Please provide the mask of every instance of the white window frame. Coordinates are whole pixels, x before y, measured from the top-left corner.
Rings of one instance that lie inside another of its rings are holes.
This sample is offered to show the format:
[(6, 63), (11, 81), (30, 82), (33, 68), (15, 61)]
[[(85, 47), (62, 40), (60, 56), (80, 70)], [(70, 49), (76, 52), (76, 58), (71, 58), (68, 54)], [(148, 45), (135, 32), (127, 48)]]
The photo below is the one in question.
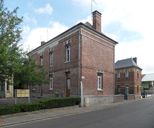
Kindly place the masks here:
[[(67, 40), (65, 44), (65, 62), (70, 62), (71, 54), (70, 40)], [(67, 46), (68, 44), (68, 48)]]
[(117, 73), (117, 78), (120, 78), (120, 72)]
[(49, 82), (49, 90), (53, 90), (53, 77), (50, 77)]
[(125, 74), (125, 78), (129, 78), (129, 71), (126, 71)]
[(40, 65), (43, 66), (43, 57), (40, 57)]
[(66, 79), (67, 89), (69, 89), (70, 91), (71, 85), (71, 79), (69, 78)]
[(97, 89), (98, 91), (102, 91), (103, 89), (103, 73), (99, 73), (101, 74), (97, 74)]

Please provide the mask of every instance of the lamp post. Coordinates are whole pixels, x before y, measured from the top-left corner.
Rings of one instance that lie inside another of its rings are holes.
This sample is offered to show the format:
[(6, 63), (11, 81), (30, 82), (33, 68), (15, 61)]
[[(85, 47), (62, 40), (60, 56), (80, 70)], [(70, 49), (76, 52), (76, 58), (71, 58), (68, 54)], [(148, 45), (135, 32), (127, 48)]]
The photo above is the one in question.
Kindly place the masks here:
[(81, 89), (81, 107), (84, 107), (84, 95), (83, 88), (83, 84), (82, 80), (86, 78), (83, 76), (82, 75), (80, 83)]

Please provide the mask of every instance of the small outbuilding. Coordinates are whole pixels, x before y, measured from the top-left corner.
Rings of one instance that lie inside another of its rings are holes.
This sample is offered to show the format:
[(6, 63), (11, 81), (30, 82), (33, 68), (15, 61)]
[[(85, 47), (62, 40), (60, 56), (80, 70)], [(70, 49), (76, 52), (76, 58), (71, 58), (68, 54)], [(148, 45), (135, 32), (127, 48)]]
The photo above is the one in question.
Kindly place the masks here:
[(152, 74), (147, 74), (143, 75), (142, 82), (142, 93), (146, 92), (146, 93), (150, 95), (153, 94), (154, 94), (154, 73), (150, 73)]
[(132, 97), (133, 95), (133, 99), (140, 98), (141, 96), (141, 86), (142, 70), (137, 64), (137, 59), (136, 57), (134, 58), (130, 58), (119, 60), (115, 63), (115, 74), (116, 72), (115, 81), (115, 94), (123, 94), (125, 95), (126, 93), (130, 95), (130, 93)]

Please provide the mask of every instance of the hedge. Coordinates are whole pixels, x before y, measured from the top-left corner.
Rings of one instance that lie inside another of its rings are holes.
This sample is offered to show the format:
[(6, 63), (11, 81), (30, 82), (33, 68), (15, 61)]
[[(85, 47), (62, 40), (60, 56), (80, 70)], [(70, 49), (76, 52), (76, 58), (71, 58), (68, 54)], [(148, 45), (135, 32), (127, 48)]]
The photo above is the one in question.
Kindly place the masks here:
[(80, 97), (69, 97), (67, 98), (61, 98), (49, 99), (39, 100), (39, 101), (28, 104), (20, 104), (12, 105), (0, 106), (0, 115), (12, 114), (22, 112), (27, 112), (39, 110), (44, 109), (57, 108), (61, 107), (70, 106), (79, 105), (80, 103)]

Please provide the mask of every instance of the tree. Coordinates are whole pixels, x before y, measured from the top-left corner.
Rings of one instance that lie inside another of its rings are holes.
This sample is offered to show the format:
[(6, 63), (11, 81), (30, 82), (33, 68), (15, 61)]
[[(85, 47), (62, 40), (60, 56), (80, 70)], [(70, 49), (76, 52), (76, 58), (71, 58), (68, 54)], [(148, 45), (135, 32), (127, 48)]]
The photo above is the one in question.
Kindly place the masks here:
[(43, 67), (35, 64), (35, 63), (32, 59), (28, 58), (23, 58), (22, 61), (21, 69), (20, 72), (16, 72), (14, 76), (15, 86), (15, 88), (21, 88), (19, 89), (26, 88), (31, 88), (32, 86), (39, 85), (41, 89), (40, 95), (42, 96), (43, 94), (42, 89), (42, 85), (46, 83), (47, 81), (46, 77), (46, 73)]
[(4, 1), (2, 0), (0, 0), (0, 75), (1, 73), (0, 77), (4, 76), (3, 77), (5, 78), (13, 74), (18, 71), (18, 67), (20, 64), (20, 60), (22, 55), (21, 52), (22, 52), (18, 45), (19, 40), (20, 42), (21, 36), (20, 37), (21, 32), (20, 23), (22, 22), (22, 18), (20, 18), (17, 16), (17, 12), (18, 8), (17, 8), (12, 11), (10, 11), (6, 8), (4, 8)]
[(7, 79), (13, 76), (14, 76), (14, 82), (16, 86), (25, 85), (29, 86), (30, 85), (40, 84), (44, 82), (45, 78), (45, 76), (44, 69), (41, 67), (35, 64), (34, 61), (33, 61), (26, 56), (25, 52), (20, 48), (19, 43), (19, 42), (21, 38), (21, 30), (20, 25), (22, 21), (22, 17), (18, 17), (17, 14), (17, 12), (18, 8), (16, 8), (12, 11), (10, 11), (6, 8), (4, 6), (4, 0), (0, 0), (0, 81)]
[(26, 88), (30, 86), (42, 84), (46, 82), (46, 77), (45, 79), (46, 74), (45, 76), (46, 73), (43, 67), (35, 64), (35, 63), (32, 59), (28, 58), (22, 58), (22, 64), (19, 72), (16, 72), (14, 76), (15, 82), (16, 87), (19, 88), (23, 88), (27, 87)]

